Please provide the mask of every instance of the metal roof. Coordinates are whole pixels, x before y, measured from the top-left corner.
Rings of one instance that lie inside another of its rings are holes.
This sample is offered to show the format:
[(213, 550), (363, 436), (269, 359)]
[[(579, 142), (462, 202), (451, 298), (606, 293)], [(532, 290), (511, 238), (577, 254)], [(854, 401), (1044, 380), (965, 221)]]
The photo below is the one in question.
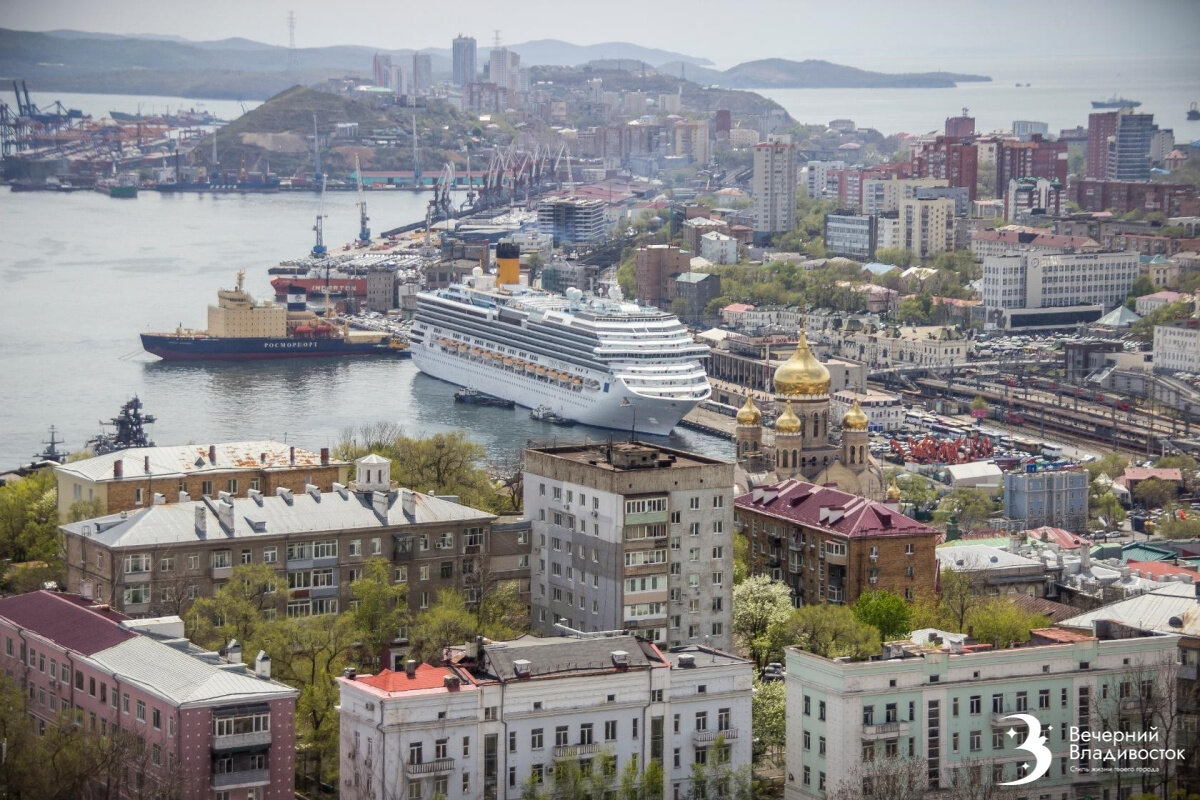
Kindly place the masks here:
[(485, 658), (491, 674), (503, 681), (518, 680), (514, 661), (528, 661), (530, 678), (565, 677), (616, 671), (613, 655), (614, 651), (622, 651), (627, 654), (628, 670), (645, 669), (662, 662), (656, 657), (651, 661), (646, 652), (658, 653), (651, 647), (644, 648), (636, 637), (629, 635), (581, 638), (524, 636), (507, 642), (484, 646)]
[[(1181, 582), (1167, 584), (1147, 593), (1113, 603), (1061, 621), (1060, 626), (1078, 628), (1092, 628), (1095, 622), (1101, 620), (1111, 620), (1154, 631), (1195, 635), (1200, 634), (1200, 601), (1196, 596), (1196, 586)], [(1176, 617), (1182, 624), (1176, 627), (1170, 623)]]
[(957, 571), (969, 571), (995, 569), (1010, 567), (1044, 567), (1044, 562), (1015, 554), (993, 546), (971, 543), (969, 544), (959, 544), (953, 548), (940, 547), (935, 550), (935, 554), (942, 565)]
[[(114, 481), (114, 462), (121, 461), (125, 479), (150, 477), (161, 478), (245, 469), (277, 470), (321, 465), (320, 454), (272, 440), (250, 441), (139, 448), (131, 448), (61, 465), (55, 468), (57, 473), (79, 477), (91, 481)], [(345, 466), (347, 462), (331, 460), (330, 465)], [(215, 453), (216, 459), (209, 459)]]
[(91, 655), (93, 661), (121, 676), (123, 682), (132, 682), (177, 704), (202, 704), (216, 701), (231, 702), (250, 699), (267, 699), (297, 695), (298, 691), (281, 683), (258, 677), (252, 673), (240, 672), (207, 663), (165, 644), (144, 636), (136, 636), (124, 642)]
[[(198, 542), (229, 541), (297, 534), (363, 530), (368, 531), (422, 524), (467, 521), (487, 522), (495, 517), (489, 513), (450, 501), (404, 489), (388, 492), (386, 515), (376, 514), (371, 493), (357, 493), (347, 489), (340, 492), (292, 494), (290, 500), (281, 495), (232, 499), (231, 529), (222, 526), (217, 510), (221, 503), (205, 500), (151, 506), (141, 510), (62, 525), (61, 529), (70, 534), (84, 536), (109, 548), (127, 548)], [(413, 496), (412, 517), (405, 514), (401, 494), (408, 492)], [(204, 531), (197, 528), (197, 517), (204, 519)]]
[(0, 618), (6, 619), (16, 626), (30, 631), (66, 649), (86, 656), (138, 635), (119, 626), (128, 617), (77, 595), (63, 594), (43, 590), (25, 594), (0, 598)]

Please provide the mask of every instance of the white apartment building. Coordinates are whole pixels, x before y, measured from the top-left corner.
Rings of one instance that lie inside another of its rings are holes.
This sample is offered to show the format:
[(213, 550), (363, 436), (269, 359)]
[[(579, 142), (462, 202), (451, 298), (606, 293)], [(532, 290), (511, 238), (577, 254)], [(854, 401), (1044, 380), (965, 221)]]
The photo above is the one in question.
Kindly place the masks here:
[[(1137, 252), (1114, 252), (1062, 253), (1055, 254), (1016, 252), (984, 257), (982, 298), (991, 324), (995, 311), (1009, 322), (1002, 327), (1019, 327), (1026, 316), (1031, 323), (1045, 322), (1045, 326), (1064, 325), (1087, 320), (1082, 313), (1097, 319), (1096, 308), (1101, 313), (1124, 301), (1134, 281), (1141, 272)], [(1030, 313), (1041, 309), (1053, 309), (1055, 313)]]
[(754, 146), (754, 157), (752, 187), (755, 217), (754, 230), (756, 234), (784, 233), (791, 230), (795, 225), (797, 173), (796, 152), (789, 135), (769, 135), (767, 142)]
[(950, 198), (933, 198), (929, 199), (905, 198), (899, 202), (898, 217), (904, 249), (913, 253), (922, 259), (954, 249), (955, 201)]
[(678, 450), (632, 442), (528, 448), (525, 456), (524, 505), (526, 518), (532, 520), (531, 599), (533, 630), (543, 634), (556, 633), (556, 622), (581, 631), (630, 630), (649, 640), (671, 646), (702, 644), (728, 650), (731, 646), (733, 543), (733, 464)]
[(1155, 326), (1153, 356), (1155, 369), (1200, 373), (1200, 318), (1193, 316), (1186, 319), (1174, 321), (1168, 324)]
[(830, 194), (837, 196), (837, 185), (836, 176), (832, 174), (836, 171), (846, 169), (846, 161), (827, 161), (809, 160), (805, 168), (805, 180), (808, 198), (818, 199)]
[(830, 331), (831, 350), (838, 355), (860, 361), (873, 367), (916, 365), (947, 366), (964, 363), (970, 343), (962, 332), (950, 327), (936, 326), (920, 326), (882, 327), (872, 325), (852, 331)]
[(664, 768), (663, 798), (689, 798), (693, 764), (724, 763), (734, 770), (750, 763), (752, 662), (709, 648), (689, 646), (667, 652), (631, 635), (538, 638), (527, 636), (507, 642), (478, 643), (452, 665), (432, 666), (409, 661), (404, 671), (340, 677), (340, 797), (354, 799), (385, 798), (467, 800), (517, 800), (529, 781), (552, 787), (555, 761), (577, 760), (583, 772), (609, 768), (614, 789), (632, 761), (638, 771), (653, 759)]
[(848, 411), (856, 399), (864, 413), (865, 412), (869, 420), (868, 429), (872, 431), (896, 431), (904, 424), (905, 412), (900, 396), (885, 392), (865, 391), (861, 392), (848, 387), (831, 395), (831, 414), (834, 419), (841, 419)]
[[(883, 658), (867, 661), (831, 660), (792, 648), (787, 649), (787, 771), (784, 800), (821, 800), (835, 793), (878, 800), (925, 790), (927, 796), (991, 797), (997, 784), (1024, 776), (1032, 759), (1016, 747), (1026, 740), (1027, 725), (1008, 716), (1017, 713), (1033, 715), (1041, 724), (1051, 756), (1046, 773), (1019, 796), (1049, 800), (1127, 797), (1115, 789), (1114, 764), (1100, 757), (1072, 758), (1067, 734), (1072, 726), (1094, 733), (1140, 726), (1173, 696), (1178, 635), (1159, 635), (1113, 623), (1096, 622), (1091, 633), (1052, 628), (1035, 630), (1028, 644), (1004, 649), (964, 643), (964, 635), (928, 630), (914, 632), (912, 643), (886, 643)], [(1121, 773), (1126, 791), (1140, 784), (1140, 773)], [(1161, 740), (1150, 747), (1172, 747)]]
[(927, 187), (932, 188), (949, 186), (948, 180), (939, 178), (889, 179), (881, 178), (870, 178), (862, 181), (863, 208), (861, 213), (869, 215), (900, 211), (900, 201), (913, 198), (917, 189)]
[(730, 236), (715, 231), (711, 231), (700, 236), (700, 255), (711, 262), (717, 264), (735, 264), (738, 260), (738, 245), (737, 240)]

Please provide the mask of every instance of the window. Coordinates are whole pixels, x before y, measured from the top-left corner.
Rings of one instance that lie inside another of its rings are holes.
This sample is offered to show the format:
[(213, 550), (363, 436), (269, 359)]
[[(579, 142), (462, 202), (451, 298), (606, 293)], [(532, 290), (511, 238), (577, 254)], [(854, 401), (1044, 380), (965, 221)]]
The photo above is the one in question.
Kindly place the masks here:
[(313, 543), (312, 548), (313, 554), (312, 558), (336, 558), (338, 555), (338, 542), (335, 540), (327, 540)]
[(462, 756), (465, 758), (470, 755), (470, 736), (462, 736)]
[(700, 711), (695, 713), (695, 731), (703, 731), (707, 730), (707, 711)]
[(150, 588), (148, 584), (126, 587), (123, 592), (124, 605), (127, 606), (150, 603)]
[(555, 741), (557, 747), (566, 746), (569, 742), (569, 727), (564, 725), (562, 726), (557, 726), (555, 732)]
[(394, 571), (394, 582), (399, 583), (404, 583), (408, 581), (408, 569), (407, 565), (401, 565), (403, 566), (396, 567)]
[(543, 728), (536, 728), (531, 731), (531, 749), (535, 750), (539, 750), (543, 748)]
[(152, 709), (151, 716), (153, 729), (161, 730), (161, 713), (159, 709), (155, 708), (156, 709)]
[(579, 744), (593, 744), (593, 723), (581, 723), (580, 730)]
[(249, 549), (242, 549), (240, 553), (240, 563), (244, 565), (248, 565), (252, 563), (252, 551)]
[(823, 699), (818, 704), (818, 720), (826, 720), (826, 703)]
[(969, 740), (969, 748), (971, 752), (980, 752), (982, 748), (981, 730), (970, 731)]
[(424, 581), (430, 580), (429, 579), (430, 570), (428, 565), (421, 565), (419, 568), (419, 580)]
[(270, 547), (265, 547), (263, 551), (263, 563), (277, 563), (277, 547), (272, 546)]
[(126, 574), (133, 573), (140, 573), (149, 572), (151, 568), (150, 554), (133, 554), (125, 556), (124, 563), (124, 571)]
[(228, 568), (232, 566), (232, 562), (231, 551), (227, 550), (220, 550), (211, 553), (211, 567), (214, 569)]
[(174, 556), (164, 556), (160, 558), (160, 571), (165, 572), (172, 572), (175, 568), (175, 561)]
[(188, 554), (188, 571), (195, 571), (199, 569), (199, 562), (200, 558), (199, 554)]
[(981, 713), (981, 696), (977, 695), (969, 697), (969, 713), (972, 715), (977, 715)]
[(352, 557), (360, 557), (362, 554), (361, 540), (356, 539), (349, 542), (349, 555)]
[(136, 704), (136, 712), (135, 716), (138, 722), (145, 722), (146, 718), (146, 705), (144, 701), (138, 700)]

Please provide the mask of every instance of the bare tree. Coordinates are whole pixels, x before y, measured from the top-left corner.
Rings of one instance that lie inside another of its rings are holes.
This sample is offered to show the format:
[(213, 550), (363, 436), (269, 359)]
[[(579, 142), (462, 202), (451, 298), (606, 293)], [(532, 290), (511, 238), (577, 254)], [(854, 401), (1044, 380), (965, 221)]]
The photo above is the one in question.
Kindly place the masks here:
[(925, 764), (921, 759), (900, 757), (866, 760), (841, 781), (827, 796), (831, 800), (921, 800), (925, 797), (928, 781)]
[(500, 488), (502, 494), (506, 499), (511, 510), (515, 513), (519, 513), (523, 506), (524, 463), (524, 449), (520, 449), (492, 459), (488, 461), (488, 471), (490, 475)]

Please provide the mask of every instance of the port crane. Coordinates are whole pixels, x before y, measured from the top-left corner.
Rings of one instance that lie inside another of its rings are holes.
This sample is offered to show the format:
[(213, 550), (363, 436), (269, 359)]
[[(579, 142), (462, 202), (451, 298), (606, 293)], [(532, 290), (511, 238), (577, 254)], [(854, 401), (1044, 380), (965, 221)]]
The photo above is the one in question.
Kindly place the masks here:
[(360, 246), (365, 247), (370, 244), (371, 237), (368, 225), (369, 218), (367, 214), (367, 206), (364, 196), (361, 169), (359, 158), (356, 154), (355, 159), (355, 172), (357, 180), (358, 202), (360, 213), (360, 229), (358, 242)]
[[(315, 243), (310, 255), (315, 258), (324, 258), (327, 254), (327, 248), (324, 244), (323, 239), (323, 221), (325, 216), (323, 208), (324, 204), (326, 184), (324, 175), (322, 176), (321, 183), (321, 191), (318, 212), (313, 230), (315, 233)], [(328, 284), (328, 272), (325, 280)]]

